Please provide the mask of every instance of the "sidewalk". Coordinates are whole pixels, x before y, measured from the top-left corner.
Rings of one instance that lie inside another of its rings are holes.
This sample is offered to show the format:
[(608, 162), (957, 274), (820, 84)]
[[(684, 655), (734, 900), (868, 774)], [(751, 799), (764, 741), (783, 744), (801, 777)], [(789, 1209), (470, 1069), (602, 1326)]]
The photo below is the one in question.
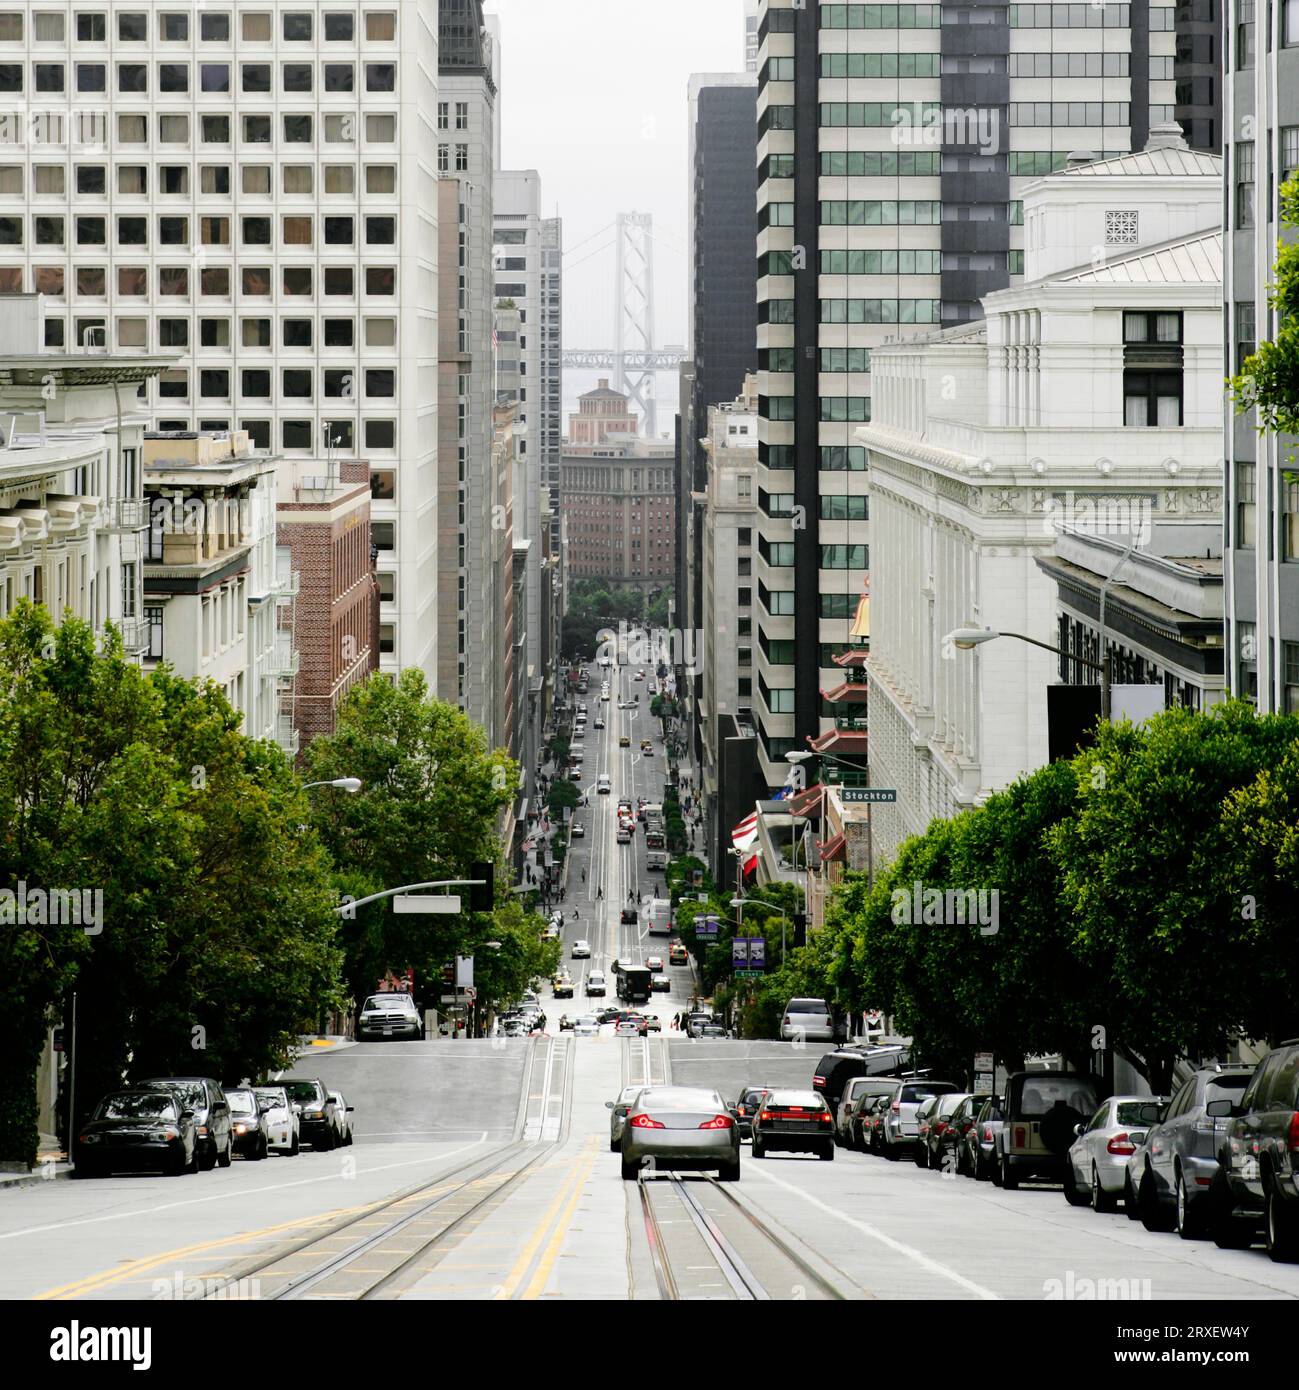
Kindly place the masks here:
[(0, 1190), (15, 1189), (34, 1186), (52, 1180), (70, 1178), (74, 1166), (68, 1161), (58, 1141), (54, 1136), (42, 1133), (39, 1137), (36, 1166), (29, 1173), (11, 1172), (0, 1172)]
[(321, 1052), (345, 1050), (357, 1046), (356, 1041), (339, 1035), (299, 1035), (299, 1057), (317, 1054)]

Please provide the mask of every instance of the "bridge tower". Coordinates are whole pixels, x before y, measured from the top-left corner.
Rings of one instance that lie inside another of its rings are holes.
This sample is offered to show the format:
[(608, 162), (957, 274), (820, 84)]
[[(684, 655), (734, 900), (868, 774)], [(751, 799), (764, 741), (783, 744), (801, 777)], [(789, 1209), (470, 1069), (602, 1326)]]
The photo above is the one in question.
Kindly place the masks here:
[(643, 419), (648, 437), (657, 438), (656, 375), (648, 358), (655, 351), (653, 214), (632, 212), (617, 214), (615, 307), (615, 367), (620, 390), (627, 395)]

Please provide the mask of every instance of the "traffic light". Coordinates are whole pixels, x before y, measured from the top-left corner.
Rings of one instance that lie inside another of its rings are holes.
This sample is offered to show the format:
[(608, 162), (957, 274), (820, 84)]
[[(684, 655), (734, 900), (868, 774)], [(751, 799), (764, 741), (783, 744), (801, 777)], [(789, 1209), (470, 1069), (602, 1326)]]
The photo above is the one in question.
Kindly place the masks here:
[[(479, 884), (471, 885), (469, 893), (469, 909), (475, 912), (489, 912), (493, 910), (495, 894), (494, 887), (495, 867), (494, 863), (485, 861), (472, 864), (468, 878), (484, 880)], [(543, 863), (543, 852), (539, 848), (537, 863)]]

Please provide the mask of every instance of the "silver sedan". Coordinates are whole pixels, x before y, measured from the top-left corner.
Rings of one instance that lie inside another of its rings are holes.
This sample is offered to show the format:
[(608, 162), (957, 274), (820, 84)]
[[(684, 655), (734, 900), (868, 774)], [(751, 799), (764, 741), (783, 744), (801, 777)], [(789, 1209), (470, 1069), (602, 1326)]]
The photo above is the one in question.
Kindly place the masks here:
[(1147, 1130), (1158, 1121), (1162, 1097), (1114, 1096), (1101, 1103), (1088, 1121), (1076, 1127), (1077, 1138), (1069, 1150), (1064, 1182), (1065, 1196), (1073, 1206), (1089, 1203), (1098, 1212), (1114, 1210), (1124, 1191), (1128, 1160), (1145, 1139)]
[(620, 1150), (622, 1133), (627, 1115), (639, 1092), (643, 1089), (643, 1085), (634, 1085), (623, 1088), (617, 1100), (606, 1102), (606, 1107), (611, 1111), (610, 1130), (610, 1151), (616, 1152)]
[(663, 1086), (643, 1088), (629, 1109), (621, 1134), (621, 1173), (624, 1180), (635, 1180), (643, 1171), (717, 1169), (720, 1181), (740, 1180), (740, 1148), (739, 1129), (733, 1113), (717, 1091), (701, 1088)]

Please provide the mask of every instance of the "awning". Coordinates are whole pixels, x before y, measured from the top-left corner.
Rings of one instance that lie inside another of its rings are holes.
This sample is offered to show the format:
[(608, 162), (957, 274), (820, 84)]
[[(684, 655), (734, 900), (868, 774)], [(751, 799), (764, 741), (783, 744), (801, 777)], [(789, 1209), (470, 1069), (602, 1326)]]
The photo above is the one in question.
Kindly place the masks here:
[(847, 681), (831, 690), (821, 692), (824, 699), (833, 704), (853, 704), (864, 705), (868, 703), (869, 695), (869, 685), (863, 681)]
[(806, 817), (813, 814), (819, 814), (821, 803), (825, 790), (821, 784), (817, 784), (810, 788), (788, 799), (789, 814), (800, 817)]
[(868, 736), (867, 732), (839, 730), (835, 729), (809, 740), (810, 746), (817, 752), (828, 752), (846, 755), (865, 756), (868, 750)]
[(856, 648), (844, 652), (832, 658), (835, 664), (843, 668), (866, 668), (869, 658), (869, 648)]

